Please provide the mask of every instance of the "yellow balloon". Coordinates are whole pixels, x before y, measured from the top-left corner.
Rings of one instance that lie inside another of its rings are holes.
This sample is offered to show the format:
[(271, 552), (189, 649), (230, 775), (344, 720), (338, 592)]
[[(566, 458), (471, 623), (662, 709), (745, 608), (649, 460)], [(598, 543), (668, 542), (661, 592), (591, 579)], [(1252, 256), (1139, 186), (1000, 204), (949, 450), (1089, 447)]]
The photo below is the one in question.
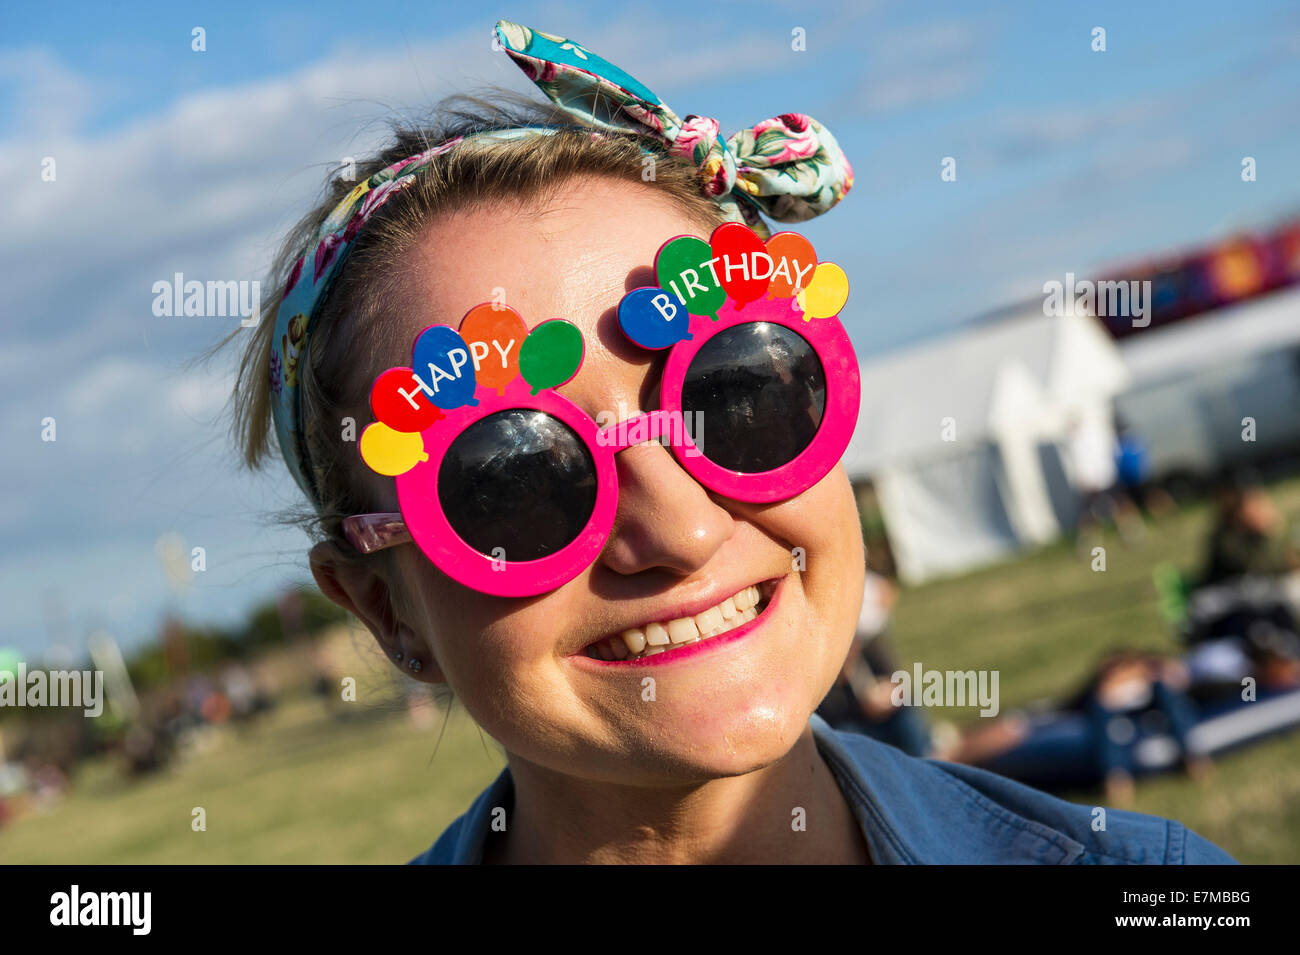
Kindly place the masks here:
[(831, 262), (819, 263), (807, 288), (800, 290), (797, 296), (797, 305), (802, 312), (805, 321), (815, 318), (831, 317), (837, 315), (847, 301), (849, 285), (847, 276), (841, 267)]
[(424, 448), (421, 433), (407, 433), (399, 432), (380, 422), (375, 422), (366, 427), (360, 438), (360, 451), (364, 461), (375, 472), (389, 476), (395, 476), (405, 473), (418, 463), (429, 460)]

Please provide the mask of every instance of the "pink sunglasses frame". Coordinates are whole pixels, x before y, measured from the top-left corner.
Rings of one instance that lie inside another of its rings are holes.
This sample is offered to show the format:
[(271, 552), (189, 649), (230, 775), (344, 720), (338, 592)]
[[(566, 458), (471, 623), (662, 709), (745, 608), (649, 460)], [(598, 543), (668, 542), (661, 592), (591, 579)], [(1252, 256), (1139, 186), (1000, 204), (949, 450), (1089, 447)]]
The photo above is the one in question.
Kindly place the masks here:
[[(633, 445), (627, 437), (636, 421), (661, 425), (654, 433), (670, 433), (667, 426), (673, 414), (681, 415), (681, 392), (690, 364), (703, 345), (720, 332), (743, 323), (766, 322), (792, 329), (808, 342), (821, 362), (826, 383), (826, 400), (821, 423), (812, 441), (796, 458), (774, 470), (753, 474), (729, 470), (706, 459), (683, 430), (683, 444), (673, 443), (672, 450), (681, 467), (704, 486), (733, 499), (764, 503), (792, 498), (816, 484), (837, 464), (847, 447), (859, 414), (860, 384), (856, 354), (838, 317), (806, 320), (790, 298), (760, 299), (739, 307), (729, 299), (719, 311), (717, 320), (690, 314), (689, 337), (669, 346), (660, 389), (660, 408), (601, 429), (587, 413), (556, 391), (545, 390), (533, 395), (522, 377), (511, 382), (502, 394), (484, 385), (476, 390), (477, 405), (452, 409), (422, 433), (427, 459), (395, 478), (401, 512), (354, 515), (343, 520), (344, 535), (362, 555), (414, 541), (435, 565), (454, 580), (475, 590), (495, 596), (528, 597), (551, 591), (568, 582), (594, 562), (606, 543), (617, 512), (618, 484), (615, 455)], [(497, 560), (466, 545), (448, 522), (436, 492), (438, 471), (446, 451), (467, 427), (484, 417), (508, 409), (533, 409), (552, 415), (568, 425), (585, 444), (593, 460), (597, 482), (596, 499), (590, 519), (575, 540), (551, 556), (529, 561)]]

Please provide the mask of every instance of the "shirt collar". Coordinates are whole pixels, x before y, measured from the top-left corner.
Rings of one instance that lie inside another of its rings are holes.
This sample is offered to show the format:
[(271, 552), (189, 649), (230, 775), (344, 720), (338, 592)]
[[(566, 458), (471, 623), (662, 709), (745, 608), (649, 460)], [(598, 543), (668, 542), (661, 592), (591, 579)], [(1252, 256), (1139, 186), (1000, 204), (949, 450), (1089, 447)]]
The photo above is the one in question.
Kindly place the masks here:
[(445, 861), (450, 864), (469, 865), (481, 864), (487, 835), (491, 830), (493, 812), (497, 807), (504, 808), (507, 818), (513, 808), (514, 795), (513, 782), (507, 765), (490, 786), (482, 792), (460, 820), (451, 845), (451, 857)]
[(1083, 845), (1054, 828), (1024, 817), (994, 802), (943, 768), (943, 764), (910, 756), (868, 737), (835, 731), (814, 713), (811, 722), (818, 748), (831, 768), (860, 825), (876, 864), (1070, 864), (1086, 851)]

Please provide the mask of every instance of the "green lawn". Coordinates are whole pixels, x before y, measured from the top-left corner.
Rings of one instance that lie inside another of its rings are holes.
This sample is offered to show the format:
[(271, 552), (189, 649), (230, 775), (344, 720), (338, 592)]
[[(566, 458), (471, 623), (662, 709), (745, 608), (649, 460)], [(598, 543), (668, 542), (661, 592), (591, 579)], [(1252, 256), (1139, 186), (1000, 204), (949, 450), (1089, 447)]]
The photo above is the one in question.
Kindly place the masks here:
[[(350, 720), (330, 720), (318, 700), (300, 697), (281, 706), (248, 734), (222, 733), (207, 752), (191, 757), (148, 780), (127, 785), (108, 764), (89, 767), (67, 799), (43, 814), (24, 817), (0, 832), (0, 859), (7, 862), (105, 863), (402, 863), (425, 849), (504, 765), (494, 743), (479, 733), (462, 708), (456, 706), (440, 742), (438, 729), (415, 729), (404, 716), (378, 711)], [(206, 831), (191, 830), (193, 808), (206, 811)]]
[[(440, 727), (417, 729), (402, 714), (388, 711), (366, 683), (353, 720), (331, 720), (318, 700), (293, 696), (248, 733), (221, 732), (208, 748), (144, 782), (127, 785), (107, 763), (92, 763), (80, 774), (66, 799), (40, 814), (25, 816), (0, 831), (0, 859), (7, 862), (174, 863), (403, 862), (424, 849), (494, 776), (503, 763), (495, 745), (480, 734), (460, 707), (454, 708), (440, 740)], [(895, 638), (903, 666), (916, 661), (935, 669), (998, 669), (1003, 709), (1077, 688), (1104, 650), (1122, 645), (1174, 649), (1158, 618), (1149, 568), (1162, 559), (1189, 566), (1197, 561), (1208, 514), (1195, 507), (1152, 529), (1144, 546), (1129, 550), (1108, 538), (1107, 571), (1098, 574), (1068, 546), (1057, 546), (993, 569), (904, 591), (897, 608)], [(1202, 786), (1177, 775), (1139, 784), (1136, 810), (1177, 818), (1246, 862), (1293, 863), (1300, 861), (1300, 732), (1219, 759), (1215, 776)], [(1277, 488), (1277, 499), (1294, 522), (1300, 514), (1300, 481)], [(193, 808), (206, 810), (206, 832), (191, 831)], [(973, 718), (973, 712), (953, 712), (959, 722)], [(1077, 801), (1089, 802), (1098, 796), (1081, 792)]]

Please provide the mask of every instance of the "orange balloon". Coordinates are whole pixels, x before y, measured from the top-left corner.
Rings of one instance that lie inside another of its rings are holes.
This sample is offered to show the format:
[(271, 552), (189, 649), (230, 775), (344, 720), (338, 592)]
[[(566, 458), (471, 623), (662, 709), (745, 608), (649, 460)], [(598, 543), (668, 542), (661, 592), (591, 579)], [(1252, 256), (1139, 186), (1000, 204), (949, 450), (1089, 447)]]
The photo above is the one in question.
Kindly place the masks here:
[(468, 312), (460, 324), (459, 333), (469, 347), (474, 362), (477, 384), (495, 388), (499, 395), (503, 395), (507, 385), (519, 375), (518, 361), (520, 348), (528, 332), (527, 326), (518, 312), (508, 306), (485, 303), (475, 307)]
[(766, 251), (773, 261), (773, 271), (767, 298), (792, 298), (800, 287), (806, 288), (810, 284), (817, 259), (813, 246), (806, 238), (797, 233), (787, 231), (774, 234), (766, 243)]

